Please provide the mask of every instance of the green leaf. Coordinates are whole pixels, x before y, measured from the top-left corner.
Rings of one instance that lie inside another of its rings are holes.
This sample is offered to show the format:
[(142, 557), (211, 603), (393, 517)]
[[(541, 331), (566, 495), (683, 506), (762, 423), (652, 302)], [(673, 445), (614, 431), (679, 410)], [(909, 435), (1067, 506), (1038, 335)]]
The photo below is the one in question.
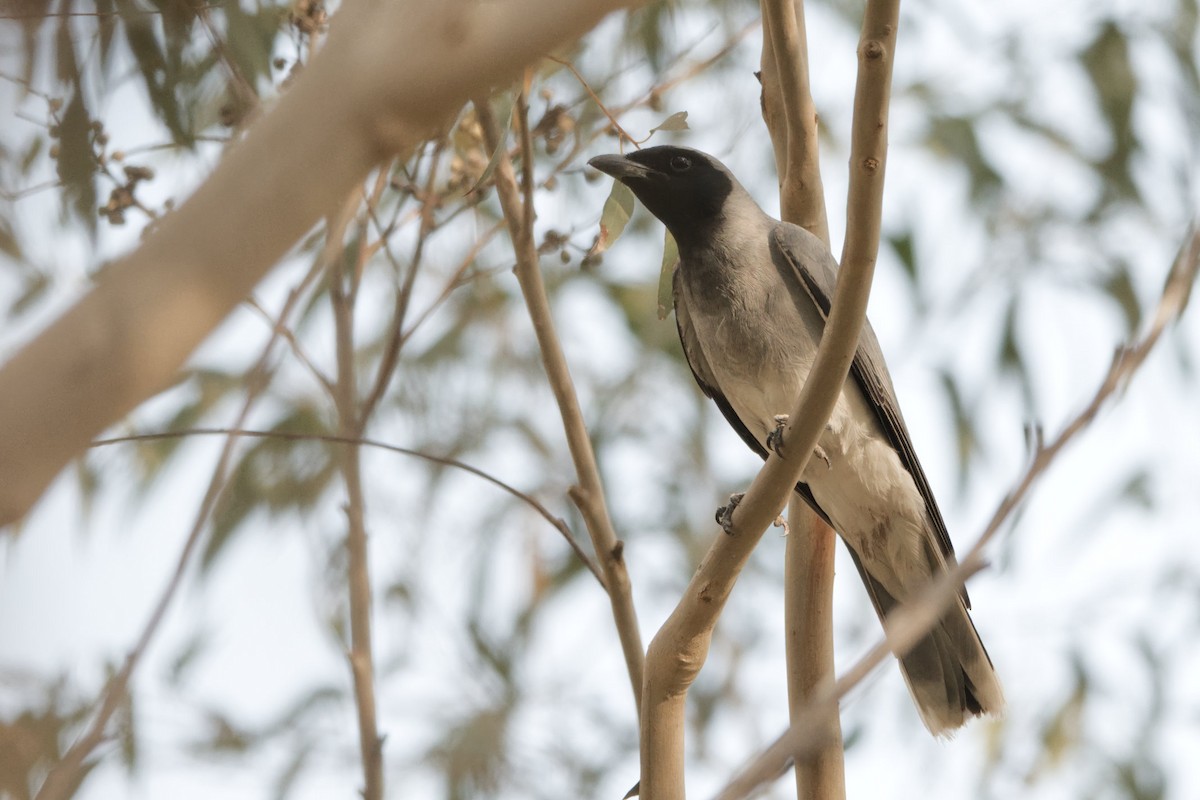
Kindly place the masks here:
[(659, 320), (665, 320), (673, 306), (673, 276), (675, 267), (679, 260), (677, 244), (669, 230), (665, 230), (665, 236), (657, 298), (657, 315)]
[(971, 181), (970, 193), (972, 201), (980, 201), (1002, 186), (1002, 177), (991, 165), (981, 149), (976, 132), (977, 118), (941, 116), (933, 119), (928, 136), (928, 145), (935, 152), (940, 152), (959, 161), (967, 170)]
[[(336, 474), (336, 465), (329, 446), (322, 441), (275, 438), (257, 439), (246, 451), (240, 462), (233, 470), (227, 487), (213, 516), (212, 531), (201, 561), (202, 570), (208, 570), (239, 528), (257, 511), (264, 511), (274, 516), (289, 511), (300, 513), (312, 508), (321, 498)], [(301, 406), (292, 410), (272, 426), (270, 430), (291, 434), (328, 433), (314, 407)]]
[(84, 104), (81, 88), (77, 87), (63, 115), (60, 126), (59, 155), (56, 163), (58, 176), (63, 185), (65, 194), (64, 199), (70, 203), (75, 212), (91, 232), (95, 231), (97, 216), (97, 196), (94, 181), (95, 161), (90, 138), (90, 119)]
[(490, 178), (494, 172), (507, 146), (508, 137), (516, 107), (515, 97), (510, 94), (495, 100), (494, 105), (502, 108), (506, 105), (508, 110), (494, 115), (499, 118), (506, 120), (500, 128), (500, 139), (479, 179), (466, 194), (471, 194), (479, 190)]
[(689, 130), (689, 126), (687, 122), (688, 115), (688, 111), (681, 111), (670, 115), (658, 125), (650, 129), (650, 134), (660, 131), (680, 131)]
[(1137, 330), (1141, 320), (1141, 308), (1130, 275), (1127, 265), (1121, 264), (1105, 282), (1103, 288), (1108, 295), (1120, 308), (1124, 314), (1127, 332), (1131, 333)]
[(1136, 187), (1131, 176), (1130, 163), (1137, 145), (1132, 123), (1132, 106), (1138, 89), (1137, 80), (1130, 57), (1128, 41), (1117, 25), (1110, 20), (1102, 27), (1094, 40), (1080, 56), (1080, 62), (1093, 85), (1101, 111), (1107, 120), (1113, 140), (1112, 152), (1096, 166), (1106, 179), (1106, 193), (1116, 192), (1118, 196), (1137, 196)]
[(632, 214), (634, 206), (634, 196), (629, 187), (619, 181), (614, 181), (610, 194), (605, 203), (600, 220), (600, 233), (588, 256), (598, 256), (607, 250), (622, 234)]

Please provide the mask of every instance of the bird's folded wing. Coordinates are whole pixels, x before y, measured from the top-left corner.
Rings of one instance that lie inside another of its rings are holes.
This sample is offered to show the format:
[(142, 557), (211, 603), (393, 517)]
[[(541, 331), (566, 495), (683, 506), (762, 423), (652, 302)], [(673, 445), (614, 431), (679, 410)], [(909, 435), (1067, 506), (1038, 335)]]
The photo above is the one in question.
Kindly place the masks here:
[[(953, 560), (953, 548), (943, 519), (909, 436), (878, 341), (869, 323), (865, 321), (851, 372), (874, 411), (889, 440), (912, 477), (924, 501), (942, 552), (948, 560)], [(785, 280), (799, 282), (824, 319), (828, 317), (835, 288), (837, 264), (825, 244), (803, 228), (787, 223), (780, 223), (773, 231), (771, 237), (772, 255)]]
[[(680, 268), (677, 264), (673, 276), (673, 297), (677, 328), (685, 357), (696, 381), (705, 395), (712, 399), (728, 422), (750, 448), (765, 460), (768, 455), (766, 448), (744, 424), (722, 391), (700, 343), (691, 319), (683, 286)], [(807, 484), (800, 482), (794, 488), (826, 523), (830, 523), (829, 517), (820, 507)]]

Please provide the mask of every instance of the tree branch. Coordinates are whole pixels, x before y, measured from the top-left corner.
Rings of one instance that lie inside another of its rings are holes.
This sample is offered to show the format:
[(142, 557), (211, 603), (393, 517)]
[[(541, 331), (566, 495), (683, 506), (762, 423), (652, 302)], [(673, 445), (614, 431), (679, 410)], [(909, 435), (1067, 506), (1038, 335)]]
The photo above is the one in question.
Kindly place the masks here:
[(760, 0), (763, 21), (763, 51), (761, 60), (762, 110), (773, 143), (779, 180), (782, 218), (801, 226), (829, 245), (828, 221), (819, 166), (818, 118), (810, 89), (804, 8), (803, 0)]
[(641, 689), (643, 682), (643, 651), (627, 568), (623, 556), (624, 544), (617, 538), (608, 513), (602, 481), (570, 373), (555, 327), (539, 265), (539, 257), (533, 231), (534, 209), (533, 205), (532, 146), (528, 127), (526, 98), (523, 93), (518, 98), (517, 119), (520, 126), (524, 191), (522, 200), (509, 154), (501, 145), (501, 134), (487, 101), (476, 101), (474, 105), (490, 151), (499, 148), (500, 158), (495, 174), (496, 189), (508, 226), (517, 261), (515, 272), (531, 318), (550, 385), (556, 399), (579, 483), (569, 494), (583, 517), (601, 565), (637, 708), (640, 714)]
[(1021, 479), (1003, 499), (977, 541), (955, 568), (943, 574), (915, 600), (898, 608), (888, 618), (885, 637), (832, 685), (818, 694), (781, 735), (717, 795), (718, 800), (737, 800), (748, 796), (783, 773), (793, 758), (802, 759), (822, 746), (824, 730), (818, 722), (891, 654), (904, 653), (931, 630), (957, 596), (965, 581), (984, 568), (983, 550), (1028, 495), (1033, 486), (1065, 448), (1081, 432), (1093, 422), (1106, 402), (1129, 384), (1166, 329), (1183, 315), (1200, 268), (1200, 218), (1193, 222), (1169, 272), (1154, 317), (1142, 339), (1117, 350), (1110, 367), (1087, 406), (1072, 419), (1049, 445), (1040, 445)]
[[(337, 447), (338, 462), (348, 496), (344, 508), (347, 521), (346, 547), (350, 624), (350, 648), (347, 656), (352, 674), (364, 784), (362, 791), (363, 800), (383, 800), (382, 739), (378, 733), (371, 618), (372, 602), (367, 531), (365, 525), (365, 500), (362, 483), (360, 449), (354, 444)], [(337, 412), (339, 436), (348, 440), (360, 438), (366, 423), (358, 408), (356, 359), (353, 340), (354, 316), (361, 262), (348, 266), (345, 259), (340, 259), (330, 284), (330, 298), (334, 315), (337, 373), (334, 398)], [(345, 224), (330, 232), (326, 245), (340, 246), (344, 238)], [(363, 197), (357, 193), (351, 197), (355, 207)]]
[(163, 219), (135, 252), (113, 264), (87, 295), (13, 357), (0, 373), (0, 526), (22, 517), (64, 465), (85, 449), (94, 436), (167, 384), (189, 355), (282, 256), (313, 225), (387, 156), (408, 153), (432, 127), (468, 99), (562, 42), (585, 32), (623, 0), (590, 0), (568, 4), (543, 0), (510, 0), (502, 5), (418, 0), (405, 3), (347, 0), (338, 12), (326, 44), (272, 110), (254, 122), (244, 139), (232, 146), (207, 181), (180, 208)]
[(734, 536), (718, 534), (675, 610), (651, 642), (648, 652), (642, 733), (642, 793), (647, 800), (683, 797), (683, 736), (685, 695), (706, 657), (715, 624), (736, 579), (762, 534), (786, 504), (840, 395), (854, 357), (865, 316), (879, 240), (886, 130), (886, 115), (899, 0), (871, 0), (865, 14), (851, 153), (852, 168), (849, 198), (851, 215), (833, 303), (814, 363), (784, 433), (788, 445), (784, 455), (771, 454), (732, 515)]
[[(816, 108), (811, 96), (803, 0), (761, 0), (764, 28), (761, 78), (763, 115), (773, 142), (780, 185), (781, 218), (805, 228), (829, 246), (828, 222), (819, 164), (819, 145)], [(833, 530), (800, 499), (793, 494), (789, 503), (790, 532), (785, 545), (785, 580), (784, 584), (787, 678), (790, 717), (793, 721), (818, 689), (834, 680), (833, 610), (834, 558), (837, 538)], [(825, 748), (808, 761), (796, 761), (797, 797), (819, 800), (836, 800), (845, 796), (840, 720), (835, 707), (825, 724), (830, 731)]]

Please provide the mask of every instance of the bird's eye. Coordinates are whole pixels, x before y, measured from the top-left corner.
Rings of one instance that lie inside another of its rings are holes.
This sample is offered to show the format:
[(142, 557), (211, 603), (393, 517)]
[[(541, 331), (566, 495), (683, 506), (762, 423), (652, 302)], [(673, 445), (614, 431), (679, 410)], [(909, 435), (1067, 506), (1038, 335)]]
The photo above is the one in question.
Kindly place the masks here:
[(691, 168), (692, 162), (690, 158), (681, 155), (677, 155), (672, 158), (670, 162), (670, 167), (676, 172), (682, 172)]

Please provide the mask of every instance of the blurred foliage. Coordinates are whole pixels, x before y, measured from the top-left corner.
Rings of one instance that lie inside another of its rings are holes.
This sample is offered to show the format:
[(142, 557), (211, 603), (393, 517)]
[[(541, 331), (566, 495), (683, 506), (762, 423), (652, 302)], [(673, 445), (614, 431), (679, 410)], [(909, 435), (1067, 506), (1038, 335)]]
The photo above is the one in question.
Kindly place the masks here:
[[(1119, 321), (1113, 341), (1140, 324), (1152, 283), (1132, 241), (1172, 237), (1191, 201), (1200, 104), (1196, 2), (1177, 0), (1156, 17), (1092, 9), (1065, 51), (1045, 52), (1018, 26), (977, 30), (948, 3), (927, 2), (906, 13), (939, 20), (966, 42), (980, 41), (1002, 85), (965, 95), (951, 70), (897, 73), (896, 101), (916, 107), (921, 124), (895, 143), (927, 156), (937, 172), (921, 190), (961, 192), (961, 217), (949, 222), (929, 212), (888, 219), (885, 257), (911, 289), (917, 342), (925, 325), (954, 330), (981, 316), (997, 321), (982, 349), (964, 357), (989, 366), (983, 378), (953, 358), (956, 341), (931, 345), (962, 492), (988, 460), (990, 395), (1015, 388), (1031, 418), (1039, 415), (1042, 343), (1027, 334), (1035, 298), (1048, 287), (1085, 299)], [(363, 451), (380, 625), (398, 640), (377, 656), (390, 781), (433, 780), (447, 798), (584, 796), (637, 777), (632, 706), (606, 619), (574, 623), (574, 604), (601, 591), (547, 525), (519, 502), (452, 468)], [(16, 88), (0, 145), (0, 242), (5, 318), (13, 324), (45, 312), (79, 280), (45, 245), (47, 227), (25, 212), (55, 200), (62, 232), (104, 255), (130, 243), (118, 228), (144, 230), (187, 191), (179, 167), (203, 168), (300, 73), (328, 23), (321, 3), (45, 0), (1, 7), (20, 23), (3, 32), (10, 54), (0, 72)], [(366, 435), (479, 466), (546, 504), (585, 542), (583, 525), (565, 495), (574, 475), (518, 288), (490, 179), (496, 163), (468, 106), (449, 130), (382, 174), (339, 250), (355, 278), (354, 385)], [(646, 625), (661, 617), (708, 542), (712, 508), (748, 475), (754, 460), (730, 464), (727, 432), (693, 385), (670, 324), (656, 322), (653, 277), (662, 234), (617, 189), (606, 203), (582, 165), (589, 155), (619, 149), (610, 122), (569, 70), (548, 60), (532, 80), (531, 119), (543, 270), (627, 551)], [(346, 644), (343, 488), (333, 442), (299, 438), (338, 431), (329, 277), (303, 282), (324, 247), (323, 230), (308, 237), (274, 278), (301, 293), (286, 342), (267, 345), (273, 321), (247, 311), (130, 428), (173, 431), (226, 425), (257, 374), (248, 366), (270, 346), (270, 384), (246, 425), (288, 436), (241, 441), (202, 551), (202, 588), (236, 558), (233, 543), (255, 537), (308, 537), (315, 561), (312, 614), (337, 658)], [(757, 44), (736, 38), (756, 12), (754, 4), (650, 3), (564, 54), (635, 138), (672, 135), (723, 119), (732, 79), (757, 67)], [(196, 631), (173, 643), (166, 671), (170, 707), (190, 715), (185, 736), (168, 735), (190, 758), (258, 765), (276, 798), (296, 795), (315, 771), (354, 775), (349, 680), (340, 672), (304, 688), (269, 720), (197, 696), (219, 636)], [(1082, 763), (1081, 797), (1166, 797), (1167, 778), (1155, 740), (1172, 653), (1145, 640), (1139, 669), (1157, 690), (1138, 735), (1115, 745), (1088, 723), (1101, 693), (1086, 651), (1074, 652), (1070, 678), (1044, 707), (996, 725), (982, 795), (998, 796), (1008, 780), (1030, 788)], [(26, 798), (87, 720), (92, 686), (65, 675), (44, 683), (0, 685), (0, 793)], [(723, 753), (730, 729), (763, 738), (761, 704), (744, 675), (771, 630), (755, 609), (732, 609), (693, 697), (691, 744), (704, 760), (737, 764), (745, 753)], [(117, 470), (84, 459), (78, 473), (85, 498), (138, 479), (133, 502), (151, 499), (168, 475), (207, 478), (210, 466), (179, 438), (124, 445)], [(111, 759), (135, 771), (155, 768), (145, 733), (133, 725), (150, 703), (139, 686), (118, 720)], [(1080, 179), (1069, 198), (1019, 156), (1026, 145)], [(834, 1), (809, 21), (854, 37), (861, 4)], [(1065, 111), (1049, 103), (1041, 87), (1050, 72), (1087, 88)], [(1156, 498), (1145, 468), (1118, 484), (1121, 501), (1146, 509)], [(622, 230), (648, 254), (633, 272), (604, 252)], [(871, 724), (860, 715), (847, 717), (848, 743), (868, 748)], [(949, 304), (936, 265), (948, 259), (961, 275)], [(277, 284), (257, 299), (268, 318), (284, 305)], [(988, 243), (964, 250), (946, 230), (957, 225)], [(494, 97), (496, 116), (512, 121), (513, 88)], [(905, 53), (922, 53), (922, 29), (903, 29)], [(609, 694), (594, 691), (594, 660), (605, 665)], [(116, 111), (133, 93), (146, 120)], [(767, 555), (753, 580), (779, 580)], [(755, 126), (752, 146), (769, 158), (767, 137)], [(1178, 124), (1188, 146), (1150, 122)], [(429, 670), (445, 683), (428, 689)]]

